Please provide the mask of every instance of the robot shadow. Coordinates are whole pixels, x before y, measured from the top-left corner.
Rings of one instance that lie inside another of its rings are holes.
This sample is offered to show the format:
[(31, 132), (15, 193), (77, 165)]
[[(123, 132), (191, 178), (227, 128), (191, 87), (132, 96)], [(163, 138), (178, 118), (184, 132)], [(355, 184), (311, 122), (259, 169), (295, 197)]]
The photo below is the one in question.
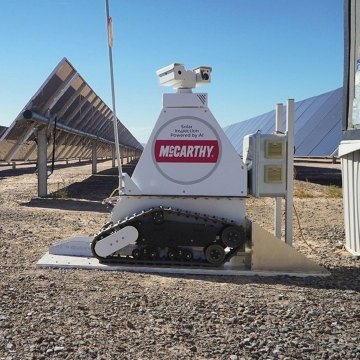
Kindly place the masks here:
[[(297, 277), (289, 275), (269, 276), (252, 275), (250, 276), (222, 276), (204, 275), (200, 276), (196, 275), (170, 275), (163, 274), (164, 277), (178, 278), (180, 280), (197, 280), (206, 281), (219, 284), (228, 284), (237, 285), (239, 288), (239, 294), (241, 294), (241, 287), (245, 286), (247, 287), (262, 288), (266, 291), (271, 289), (282, 292), (301, 293), (305, 289), (332, 290), (339, 290), (350, 294), (360, 293), (360, 282), (356, 280), (360, 278), (360, 268), (356, 267), (344, 267), (346, 266), (327, 269), (331, 275), (324, 277), (316, 277), (312, 276), (304, 277)], [(284, 288), (278, 288), (283, 284)]]

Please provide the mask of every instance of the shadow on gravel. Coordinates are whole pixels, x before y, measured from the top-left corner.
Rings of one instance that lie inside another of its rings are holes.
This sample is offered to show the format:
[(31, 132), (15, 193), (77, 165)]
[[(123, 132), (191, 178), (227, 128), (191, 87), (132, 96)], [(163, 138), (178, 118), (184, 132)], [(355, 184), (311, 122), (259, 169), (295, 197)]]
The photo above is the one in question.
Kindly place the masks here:
[[(166, 277), (176, 277), (180, 279), (189, 279), (206, 281), (218, 283), (229, 283), (237, 285), (251, 284), (252, 285), (283, 285), (289, 287), (280, 291), (299, 292), (299, 289), (292, 288), (292, 286), (325, 290), (327, 289), (334, 290), (346, 291), (350, 293), (360, 293), (360, 282), (357, 280), (360, 279), (360, 268), (350, 267), (338, 267), (340, 268), (328, 269), (332, 275), (325, 277), (303, 277), (303, 278), (285, 275), (279, 276), (260, 276), (256, 275), (252, 276), (213, 276), (173, 275), (162, 275)], [(241, 294), (241, 288), (239, 288), (239, 294)]]
[(294, 165), (295, 180), (306, 181), (322, 185), (335, 185), (341, 187), (342, 185), (342, 174), (340, 169), (319, 167), (313, 166), (306, 166)]
[(110, 209), (100, 202), (84, 200), (66, 199), (37, 198), (33, 198), (30, 202), (22, 203), (20, 205), (28, 207), (40, 208), (51, 209), (57, 209), (69, 211), (84, 211), (106, 213), (110, 213)]
[[(101, 204), (104, 199), (109, 197), (112, 192), (117, 188), (119, 183), (118, 172), (118, 168), (109, 168), (91, 176), (80, 182), (73, 183), (68, 186), (61, 188), (44, 198), (34, 198), (29, 202), (20, 203), (22, 206), (46, 208), (77, 211), (111, 212), (106, 206)], [(123, 165), (122, 170), (131, 176), (135, 168), (136, 164), (131, 164)]]
[[(15, 169), (9, 168), (9, 165), (0, 165), (0, 180), (7, 177), (17, 176), (24, 175), (32, 174), (36, 175), (36, 163), (30, 163), (19, 163)], [(67, 168), (85, 166), (91, 164), (91, 160), (83, 160), (80, 162), (70, 162), (69, 164), (63, 163), (55, 163), (54, 170), (58, 170)], [(98, 163), (109, 161), (109, 159), (104, 159), (102, 160), (98, 160)], [(49, 165), (49, 169), (51, 168)]]

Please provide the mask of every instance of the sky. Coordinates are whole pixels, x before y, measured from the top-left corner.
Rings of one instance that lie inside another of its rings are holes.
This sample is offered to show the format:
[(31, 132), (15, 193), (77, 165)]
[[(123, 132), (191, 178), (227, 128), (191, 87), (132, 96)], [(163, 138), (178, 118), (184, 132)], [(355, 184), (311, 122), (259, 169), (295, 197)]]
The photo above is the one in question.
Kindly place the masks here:
[[(159, 86), (156, 70), (172, 63), (182, 63), (188, 69), (203, 65), (212, 67), (212, 83), (195, 90), (209, 93), (209, 108), (222, 127), (256, 116), (274, 109), (276, 104), (290, 99), (301, 100), (341, 87), (343, 79), (343, 0), (109, 0), (114, 35), (113, 56), (117, 116), (140, 142), (145, 143), (160, 113), (163, 93), (174, 92), (172, 88)], [(63, 57), (67, 58), (96, 93), (112, 108), (105, 8), (105, 0), (0, 0), (0, 125), (9, 126)]]

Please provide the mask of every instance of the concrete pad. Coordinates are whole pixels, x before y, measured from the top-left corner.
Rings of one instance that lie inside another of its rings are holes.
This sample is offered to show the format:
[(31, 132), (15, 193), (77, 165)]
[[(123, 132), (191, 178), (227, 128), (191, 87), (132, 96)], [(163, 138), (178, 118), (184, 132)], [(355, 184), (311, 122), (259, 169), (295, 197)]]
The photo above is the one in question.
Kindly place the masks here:
[[(94, 237), (82, 236), (78, 236), (54, 243), (50, 247), (49, 252), (42, 257), (36, 265), (40, 268), (63, 268), (112, 271), (123, 271), (149, 273), (176, 274), (204, 275), (255, 276), (253, 275), (267, 276), (281, 276), (286, 275), (299, 277), (314, 276), (327, 276), (331, 274), (326, 270), (296, 251), (294, 248), (286, 244), (256, 224), (252, 222), (252, 248), (239, 253), (228, 262), (220, 267), (180, 266), (159, 265), (117, 264), (105, 264), (99, 263), (98, 259), (94, 258), (91, 251), (91, 243)], [(122, 249), (125, 255), (131, 254), (132, 245), (128, 245)]]
[(256, 271), (246, 270), (243, 256), (236, 256), (228, 263), (221, 267), (214, 268), (188, 267), (190, 266), (178, 267), (171, 267), (167, 265), (161, 266), (138, 265), (130, 264), (125, 265), (103, 264), (99, 263), (98, 259), (91, 257), (68, 256), (54, 255), (47, 253), (38, 261), (37, 266), (39, 268), (49, 268), (97, 270), (110, 271), (123, 271), (143, 273), (168, 274), (223, 276), (282, 276), (287, 275), (296, 277), (325, 276), (330, 275), (327, 273), (312, 273), (277, 271)]

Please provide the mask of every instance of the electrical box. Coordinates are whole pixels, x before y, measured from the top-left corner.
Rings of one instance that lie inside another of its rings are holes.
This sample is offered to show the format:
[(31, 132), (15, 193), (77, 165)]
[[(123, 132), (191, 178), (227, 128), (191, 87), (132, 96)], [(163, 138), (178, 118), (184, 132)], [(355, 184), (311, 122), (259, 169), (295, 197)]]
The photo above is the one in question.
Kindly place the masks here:
[(282, 134), (263, 134), (259, 132), (244, 137), (243, 146), (243, 160), (248, 169), (248, 179), (249, 193), (258, 197), (265, 196), (276, 197), (285, 195), (286, 191), (286, 135)]

